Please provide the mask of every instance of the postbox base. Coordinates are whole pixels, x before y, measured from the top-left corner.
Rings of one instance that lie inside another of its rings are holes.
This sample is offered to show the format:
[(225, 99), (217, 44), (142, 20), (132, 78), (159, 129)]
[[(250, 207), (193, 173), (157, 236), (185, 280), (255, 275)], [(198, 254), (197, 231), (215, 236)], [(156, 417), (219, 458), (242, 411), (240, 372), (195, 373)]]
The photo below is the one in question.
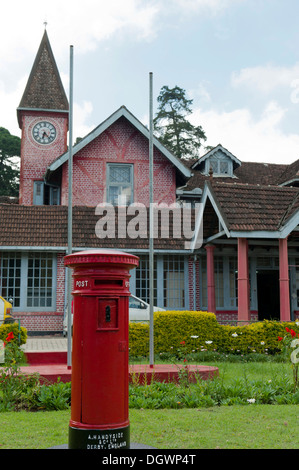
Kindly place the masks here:
[(89, 429), (85, 428), (83, 429), (70, 426), (69, 429), (69, 438), (68, 449), (82, 449), (99, 450), (130, 449), (130, 427), (129, 425), (125, 427), (113, 429), (95, 429), (93, 428)]

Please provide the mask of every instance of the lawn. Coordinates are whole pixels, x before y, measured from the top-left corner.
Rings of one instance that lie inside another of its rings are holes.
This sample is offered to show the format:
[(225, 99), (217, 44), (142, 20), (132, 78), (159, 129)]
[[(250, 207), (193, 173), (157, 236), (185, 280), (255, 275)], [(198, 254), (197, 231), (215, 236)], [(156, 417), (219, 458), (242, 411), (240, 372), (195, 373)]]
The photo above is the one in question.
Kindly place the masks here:
[[(131, 442), (144, 444), (160, 449), (298, 449), (299, 423), (299, 410), (297, 405), (251, 405), (247, 406), (238, 406), (196, 409), (172, 410), (130, 410)], [(21, 412), (6, 412), (0, 414), (1, 440), (0, 449), (44, 449), (68, 443), (68, 428), (70, 416), (70, 411), (57, 411), (32, 413), (23, 411)]]
[[(299, 443), (299, 410), (298, 405), (259, 405), (254, 403), (245, 405), (222, 406), (176, 409), (130, 409), (131, 441), (151, 446), (160, 449), (298, 449)], [(67, 443), (70, 414), (70, 410), (63, 411), (17, 412), (0, 412), (0, 426), (1, 432), (0, 449), (43, 449)], [(215, 364), (219, 367), (220, 379), (226, 384), (230, 384), (236, 379), (261, 381), (266, 382), (291, 377), (291, 368), (289, 364), (267, 363)]]

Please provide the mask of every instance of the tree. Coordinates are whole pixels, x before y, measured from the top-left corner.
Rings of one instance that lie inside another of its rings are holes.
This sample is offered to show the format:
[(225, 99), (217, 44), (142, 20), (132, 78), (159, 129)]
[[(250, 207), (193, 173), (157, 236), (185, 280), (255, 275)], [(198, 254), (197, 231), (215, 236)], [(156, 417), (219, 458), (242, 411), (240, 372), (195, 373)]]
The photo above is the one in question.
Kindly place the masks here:
[(10, 134), (8, 130), (0, 126), (0, 196), (9, 196), (16, 197), (18, 196), (19, 176), (19, 172), (18, 157), (20, 157), (21, 145), (21, 139), (18, 137)]
[(185, 90), (177, 86), (171, 89), (167, 86), (163, 86), (157, 99), (159, 104), (157, 113), (153, 121), (155, 134), (162, 144), (170, 150), (173, 154), (179, 158), (187, 158), (198, 157), (198, 150), (202, 145), (201, 141), (206, 141), (206, 136), (201, 126), (193, 126), (186, 117), (192, 114), (191, 106), (194, 101), (185, 97)]

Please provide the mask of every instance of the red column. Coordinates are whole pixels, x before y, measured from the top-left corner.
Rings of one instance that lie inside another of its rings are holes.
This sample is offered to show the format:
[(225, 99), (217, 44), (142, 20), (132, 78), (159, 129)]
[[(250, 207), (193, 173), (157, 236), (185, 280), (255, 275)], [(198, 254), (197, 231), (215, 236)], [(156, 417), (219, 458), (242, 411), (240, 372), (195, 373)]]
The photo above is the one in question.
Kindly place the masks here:
[(248, 251), (248, 240), (244, 238), (239, 238), (238, 241), (238, 320), (242, 325), (246, 322), (250, 322), (250, 304), (249, 281), (249, 274)]
[(279, 239), (279, 266), (280, 298), (280, 321), (290, 321), (290, 304), (289, 281), (289, 274), (288, 257), (288, 253), (287, 238), (283, 239)]
[(216, 307), (215, 290), (215, 286), (214, 263), (214, 251), (215, 247), (212, 245), (206, 245), (205, 248), (207, 252), (207, 283), (208, 305), (208, 311), (214, 313), (216, 313)]

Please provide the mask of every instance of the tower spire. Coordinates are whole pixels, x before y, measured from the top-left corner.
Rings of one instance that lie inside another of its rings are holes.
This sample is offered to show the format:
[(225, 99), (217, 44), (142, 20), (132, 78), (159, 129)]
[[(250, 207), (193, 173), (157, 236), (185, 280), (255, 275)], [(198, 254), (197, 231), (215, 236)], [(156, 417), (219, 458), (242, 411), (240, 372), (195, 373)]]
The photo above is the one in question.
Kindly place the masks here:
[(29, 110), (50, 110), (62, 112), (67, 112), (69, 108), (68, 102), (65, 91), (62, 84), (60, 76), (49, 40), (46, 28), (47, 22), (44, 22), (45, 28), (44, 33), (31, 71), (25, 90), (17, 110), (19, 126), (22, 127), (22, 111)]

